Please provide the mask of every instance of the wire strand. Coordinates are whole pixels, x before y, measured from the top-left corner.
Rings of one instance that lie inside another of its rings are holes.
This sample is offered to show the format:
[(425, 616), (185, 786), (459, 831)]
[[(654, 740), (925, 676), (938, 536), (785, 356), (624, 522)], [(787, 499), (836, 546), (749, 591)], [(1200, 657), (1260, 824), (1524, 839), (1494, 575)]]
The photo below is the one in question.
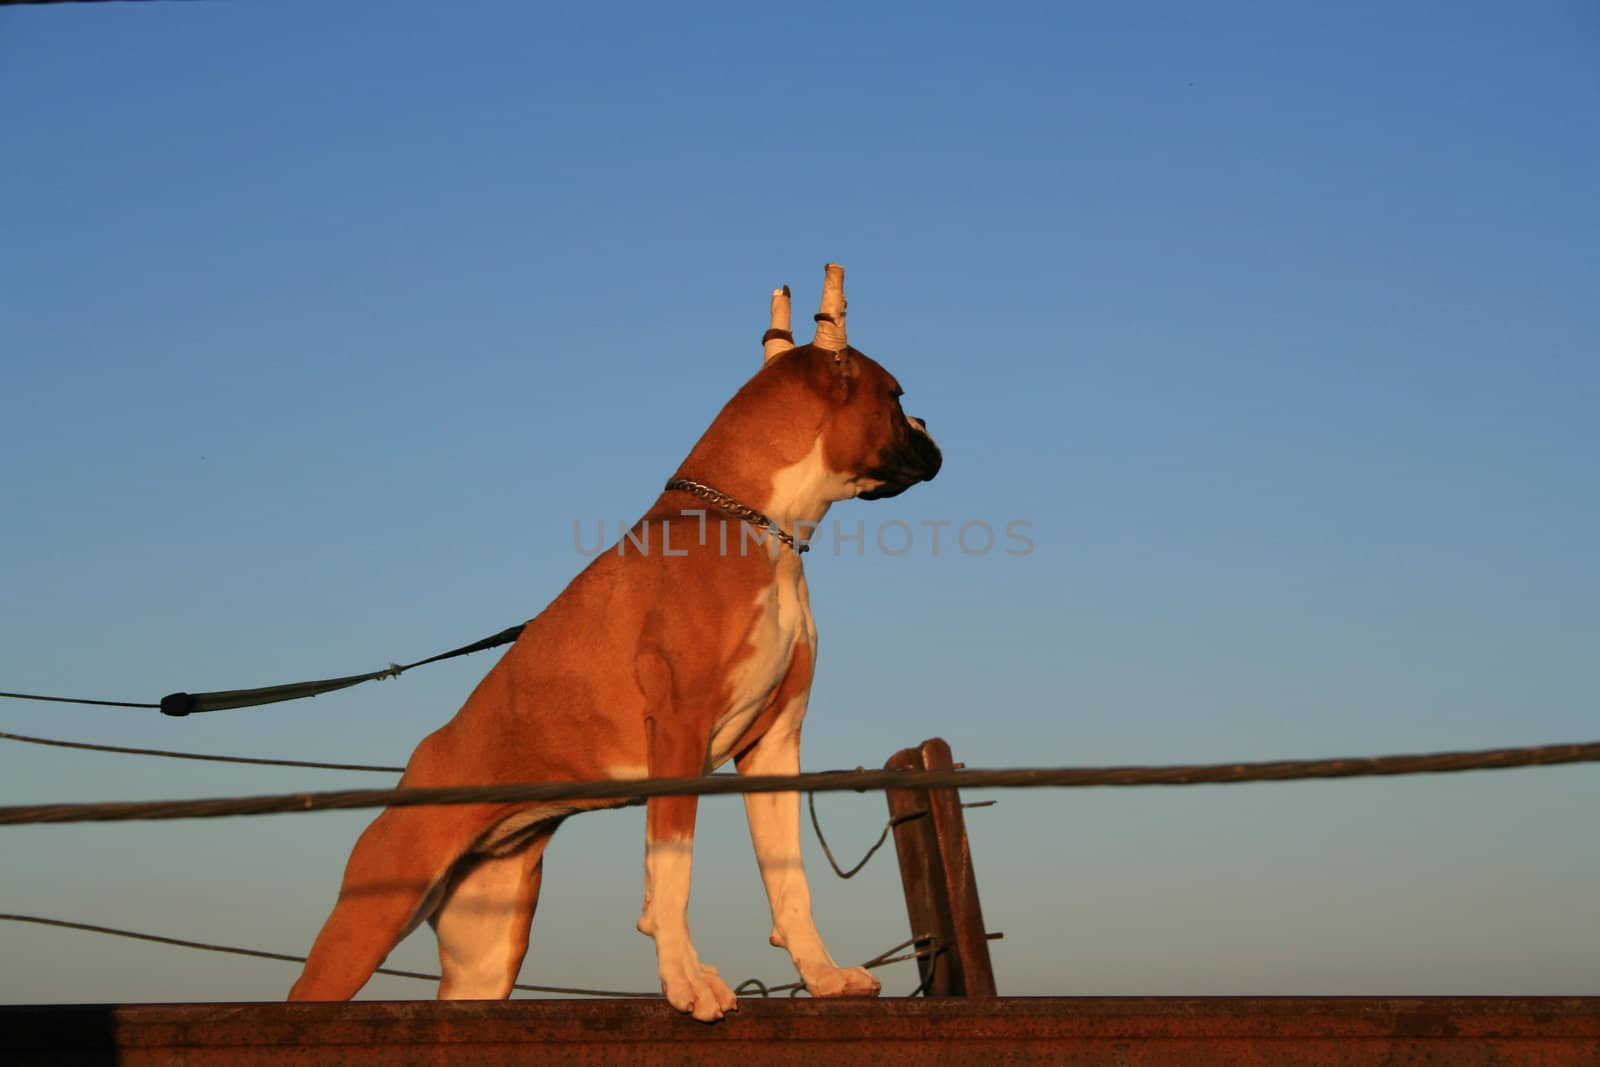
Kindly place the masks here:
[(920, 810), (907, 812), (887, 820), (879, 837), (858, 862), (847, 871), (842, 868), (835, 858), (821, 827), (815, 804), (815, 791), (807, 791), (807, 800), (810, 818), (814, 832), (827, 860), (835, 873), (839, 878), (847, 880), (859, 873), (887, 841), (889, 835), (893, 828), (901, 823), (923, 816), (927, 812)]
[(405, 767), (395, 766), (337, 763), (210, 754), (75, 742), (24, 735), (0, 731), (0, 739), (36, 745), (90, 751), (185, 760), (268, 766), (403, 774)]
[[(307, 957), (170, 937), (93, 924), (13, 913), (0, 913), (0, 920), (83, 931), (177, 947), (286, 962), (304, 963)], [(588, 996), (626, 998), (659, 998), (661, 994), (571, 987), (549, 986), (518, 983), (512, 988), (523, 991)], [(381, 967), (373, 973), (390, 976), (439, 982), (441, 975)]]
[[(144, 703), (61, 697), (0, 691), (0, 697), (35, 701), (138, 708), (159, 709), (159, 703)], [(1, 4), (7, 0), (0, 0)]]
[[(93, 933), (189, 949), (293, 963), (305, 963), (304, 956), (176, 938), (101, 925), (16, 913), (0, 913), (0, 921), (5, 921)], [(859, 966), (872, 969), (944, 951), (930, 935), (902, 941)], [(655, 993), (519, 983), (513, 983), (513, 990), (552, 994), (612, 998), (661, 999), (663, 994)], [(738, 993), (751, 986), (760, 996), (804, 988), (803, 981), (770, 986), (758, 979), (747, 979), (735, 988)], [(441, 975), (384, 967), (380, 967), (373, 973), (387, 976), (438, 982)], [(897, 955), (901, 950), (925, 942), (929, 944), (913, 952)]]
[(1193, 765), (928, 771), (901, 770), (826, 772), (784, 776), (715, 775), (696, 778), (668, 778), (331, 791), (239, 797), (131, 802), (42, 804), (0, 807), (0, 825), (196, 818), (369, 808), (487, 803), (522, 804), (557, 801), (609, 801), (608, 807), (635, 804), (653, 796), (720, 795), (808, 790), (823, 792), (891, 789), (1080, 787), (1221, 784), (1442, 773), (1600, 761), (1600, 742), (1475, 751), (1377, 757)]
[[(948, 946), (941, 944), (930, 934), (907, 939), (859, 965), (862, 969), (870, 970), (893, 964), (935, 955), (946, 950)], [(788, 992), (792, 996), (806, 987), (802, 980), (776, 985), (768, 985), (759, 979), (751, 978), (740, 983), (733, 988), (736, 995), (743, 995), (747, 989), (765, 999), (775, 993)], [(925, 946), (909, 953), (901, 953), (902, 949), (921, 944)]]

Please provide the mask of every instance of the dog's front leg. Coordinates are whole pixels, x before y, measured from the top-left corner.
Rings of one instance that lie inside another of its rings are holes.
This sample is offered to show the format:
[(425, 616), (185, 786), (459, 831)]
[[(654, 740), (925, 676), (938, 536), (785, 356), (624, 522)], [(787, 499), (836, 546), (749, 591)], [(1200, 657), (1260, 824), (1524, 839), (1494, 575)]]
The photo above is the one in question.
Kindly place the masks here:
[[(756, 856), (773, 915), (772, 945), (787, 949), (809, 993), (815, 997), (876, 996), (881, 985), (865, 968), (838, 966), (827, 950), (814, 923), (810, 893), (801, 855), (799, 793), (745, 794), (745, 802)], [(799, 720), (803, 716), (805, 696), (800, 694), (797, 707), (785, 709), (771, 729), (737, 759), (738, 771), (748, 775), (793, 775), (799, 773)]]
[[(687, 916), (697, 796), (666, 796), (648, 798), (646, 824), (645, 901), (637, 929), (654, 939), (662, 991), (673, 1007), (705, 1022), (715, 1021), (737, 1008), (736, 996), (714, 967), (701, 963), (689, 934)], [(648, 727), (651, 777), (692, 777), (704, 772), (705, 743), (651, 722)]]

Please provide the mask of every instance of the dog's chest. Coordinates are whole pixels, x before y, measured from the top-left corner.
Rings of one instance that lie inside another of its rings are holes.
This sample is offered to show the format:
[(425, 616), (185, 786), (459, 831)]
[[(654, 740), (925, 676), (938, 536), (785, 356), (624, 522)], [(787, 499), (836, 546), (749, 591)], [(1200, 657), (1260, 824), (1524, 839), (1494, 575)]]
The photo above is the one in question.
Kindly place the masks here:
[(732, 747), (766, 706), (785, 677), (797, 646), (802, 642), (814, 650), (816, 636), (803, 571), (797, 559), (782, 558), (771, 583), (757, 593), (755, 619), (747, 640), (747, 653), (730, 670), (728, 699), (713, 729), (710, 756), (713, 767), (732, 756)]

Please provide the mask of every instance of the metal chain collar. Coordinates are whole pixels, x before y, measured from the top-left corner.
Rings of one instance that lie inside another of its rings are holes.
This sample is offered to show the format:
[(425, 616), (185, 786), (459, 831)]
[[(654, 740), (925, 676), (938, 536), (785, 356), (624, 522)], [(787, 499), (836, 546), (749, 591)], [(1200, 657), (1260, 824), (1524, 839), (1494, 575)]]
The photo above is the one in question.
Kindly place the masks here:
[(687, 479), (675, 478), (666, 482), (665, 489), (684, 491), (708, 501), (736, 518), (770, 531), (775, 538), (797, 553), (803, 553), (809, 550), (809, 545), (798, 541), (789, 533), (782, 529), (766, 515), (709, 486)]

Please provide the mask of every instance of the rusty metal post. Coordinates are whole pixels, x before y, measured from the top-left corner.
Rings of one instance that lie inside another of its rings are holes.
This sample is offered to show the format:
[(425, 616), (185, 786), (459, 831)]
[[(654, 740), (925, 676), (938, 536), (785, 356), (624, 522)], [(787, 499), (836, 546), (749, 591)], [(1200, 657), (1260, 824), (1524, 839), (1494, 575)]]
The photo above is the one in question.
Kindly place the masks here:
[[(954, 938), (954, 953), (959, 963), (963, 994), (970, 997), (996, 997), (996, 987), (988, 945), (989, 938), (984, 924), (959, 792), (953, 788), (927, 790), (944, 885), (948, 898)], [(956, 770), (948, 743), (940, 737), (924, 741), (921, 750), (923, 766), (929, 771)]]
[[(919, 951), (931, 944), (952, 945), (954, 941), (946, 894), (939, 891), (941, 874), (926, 789), (890, 789), (886, 791), (911, 933)], [(953, 951), (945, 951), (917, 958), (921, 992), (930, 997), (955, 996), (958, 982), (952, 971), (955, 963)], [(922, 770), (922, 756), (918, 749), (904, 749), (892, 756), (884, 766), (893, 770)]]
[[(931, 935), (942, 950), (918, 960), (923, 992), (930, 997), (995, 997), (996, 989), (958, 790), (948, 789), (889, 789), (887, 794), (912, 935), (920, 939)], [(935, 737), (916, 749), (900, 750), (886, 764), (887, 769), (944, 770), (955, 769), (948, 743)]]

